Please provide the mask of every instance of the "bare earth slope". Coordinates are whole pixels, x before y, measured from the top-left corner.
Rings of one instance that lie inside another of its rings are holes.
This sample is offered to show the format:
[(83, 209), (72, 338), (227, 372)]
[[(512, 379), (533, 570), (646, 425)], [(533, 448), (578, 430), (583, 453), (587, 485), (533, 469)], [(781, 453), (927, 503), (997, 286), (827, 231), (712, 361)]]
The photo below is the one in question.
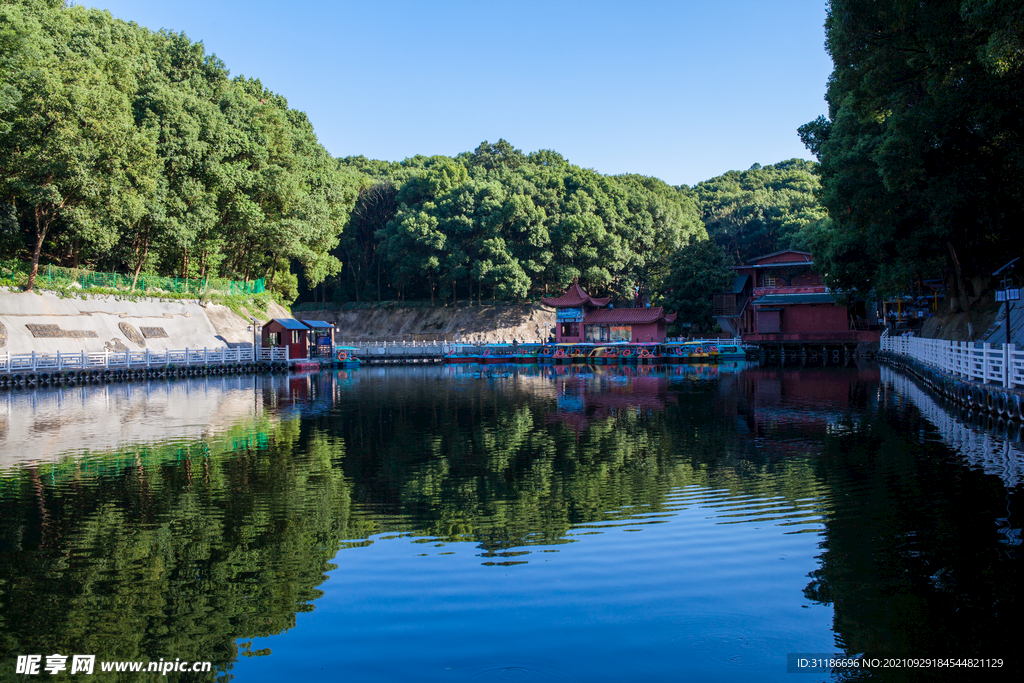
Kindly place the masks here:
[(336, 324), (338, 340), (364, 341), (369, 340), (409, 341), (420, 340), (483, 341), (542, 341), (550, 334), (555, 323), (555, 310), (539, 304), (503, 305), (488, 306), (378, 309), (367, 310), (298, 312), (294, 315), (300, 319), (321, 320)]

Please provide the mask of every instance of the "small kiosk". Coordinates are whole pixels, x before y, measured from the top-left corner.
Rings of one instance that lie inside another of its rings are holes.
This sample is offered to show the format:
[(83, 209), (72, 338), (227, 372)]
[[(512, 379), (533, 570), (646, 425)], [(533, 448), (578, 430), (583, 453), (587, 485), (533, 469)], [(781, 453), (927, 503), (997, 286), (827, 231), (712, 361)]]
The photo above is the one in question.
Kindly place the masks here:
[(301, 321), (294, 319), (272, 319), (262, 326), (262, 346), (267, 347), (280, 347), (284, 346), (288, 348), (288, 356), (290, 360), (299, 359), (304, 359), (308, 357), (308, 333), (311, 329)]
[(309, 357), (324, 358), (333, 358), (334, 350), (333, 325), (324, 321), (310, 320), (303, 320), (302, 322), (311, 329), (310, 350)]

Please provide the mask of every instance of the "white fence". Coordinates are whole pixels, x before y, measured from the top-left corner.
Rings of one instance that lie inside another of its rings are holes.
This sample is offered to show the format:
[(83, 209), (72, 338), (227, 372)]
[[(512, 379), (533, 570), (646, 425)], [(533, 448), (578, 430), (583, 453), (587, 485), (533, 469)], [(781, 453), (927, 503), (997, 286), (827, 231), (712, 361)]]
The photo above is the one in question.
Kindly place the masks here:
[(1024, 387), (1024, 349), (1017, 349), (1014, 344), (994, 345), (987, 343), (959, 342), (911, 337), (893, 337), (883, 336), (880, 341), (880, 350), (905, 356), (960, 377), (988, 384), (996, 384), (1007, 388)]
[(288, 362), (288, 347), (280, 347), (262, 347), (255, 350), (251, 347), (245, 348), (190, 349), (155, 352), (148, 350), (137, 352), (89, 352), (44, 354), (35, 352), (28, 354), (0, 354), (0, 372), (22, 372), (70, 370), (81, 370), (153, 367), (172, 365), (213, 365), (261, 361)]

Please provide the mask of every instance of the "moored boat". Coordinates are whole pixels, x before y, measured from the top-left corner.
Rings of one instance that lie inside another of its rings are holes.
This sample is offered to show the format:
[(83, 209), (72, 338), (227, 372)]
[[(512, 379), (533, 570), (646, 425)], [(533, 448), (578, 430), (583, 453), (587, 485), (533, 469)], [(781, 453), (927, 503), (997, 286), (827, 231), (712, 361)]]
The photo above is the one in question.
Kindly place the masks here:
[(360, 351), (357, 347), (343, 346), (335, 347), (335, 365), (346, 368), (352, 368), (359, 367), (362, 361), (355, 355)]
[(745, 360), (746, 356), (745, 350), (737, 344), (717, 344), (718, 358), (721, 360)]
[(712, 360), (716, 357), (718, 352), (713, 343), (702, 341), (690, 341), (682, 343), (685, 350), (687, 361), (691, 362), (698, 361), (707, 361)]
[(574, 362), (573, 358), (574, 344), (564, 343), (556, 344), (554, 348), (553, 359), (556, 364), (570, 364)]
[(579, 343), (574, 345), (570, 353), (573, 363), (585, 363), (589, 362), (589, 355), (593, 348), (593, 345), (588, 343)]
[(536, 363), (538, 360), (538, 355), (543, 345), (536, 343), (521, 343), (515, 349), (513, 361), (517, 363)]
[(639, 363), (645, 365), (650, 365), (659, 364), (664, 362), (664, 357), (660, 344), (652, 343), (635, 344), (636, 349), (636, 353)]
[(447, 353), (442, 360), (446, 363), (477, 363), (481, 362), (481, 356), (477, 346), (465, 344), (453, 345), (452, 350)]
[(515, 352), (511, 344), (503, 343), (497, 343), (495, 344), (488, 344), (484, 346), (481, 355), (481, 362), (488, 364), (504, 363), (515, 362)]

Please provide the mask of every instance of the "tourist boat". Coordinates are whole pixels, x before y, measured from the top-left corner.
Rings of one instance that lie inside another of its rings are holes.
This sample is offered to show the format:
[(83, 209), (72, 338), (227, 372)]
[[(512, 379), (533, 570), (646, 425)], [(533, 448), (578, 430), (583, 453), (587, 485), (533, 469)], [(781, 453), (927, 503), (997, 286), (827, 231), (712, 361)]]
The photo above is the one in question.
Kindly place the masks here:
[(481, 356), (476, 345), (461, 344), (453, 345), (452, 350), (447, 353), (442, 360), (446, 363), (477, 363), (481, 362)]
[(620, 352), (623, 346), (621, 343), (614, 343), (609, 345), (602, 347), (601, 359), (603, 364), (616, 364), (620, 362)]
[(611, 345), (602, 345), (594, 348), (590, 355), (590, 363), (598, 365), (618, 364), (620, 347)]
[(688, 353), (682, 342), (671, 342), (663, 345), (663, 354), (667, 363), (672, 364), (679, 364), (686, 361)]
[(631, 364), (638, 363), (639, 361), (639, 357), (636, 346), (631, 344), (629, 345), (625, 345), (620, 348), (618, 355), (619, 362)]
[(578, 343), (573, 348), (571, 353), (574, 363), (585, 364), (591, 362), (590, 355), (594, 347), (593, 343)]
[(519, 345), (515, 350), (513, 361), (517, 363), (534, 363), (538, 362), (538, 355), (543, 345), (536, 343), (524, 343)]
[(549, 364), (554, 362), (554, 358), (555, 348), (553, 344), (543, 344), (537, 354), (537, 363), (545, 363)]
[(361, 360), (355, 355), (361, 350), (357, 348), (349, 346), (339, 346), (335, 348), (335, 365), (344, 368), (358, 368), (361, 364)]
[(718, 354), (717, 346), (713, 342), (699, 341), (684, 342), (683, 346), (686, 351), (688, 361), (705, 361), (714, 360)]
[(746, 360), (746, 352), (742, 347), (736, 344), (729, 343), (729, 344), (717, 344), (718, 358), (721, 360)]
[(553, 355), (554, 363), (559, 365), (566, 364), (570, 364), (574, 362), (573, 357), (573, 353), (576, 345), (567, 343), (563, 343), (554, 345), (554, 353)]
[(660, 364), (664, 362), (664, 356), (660, 344), (651, 343), (634, 344), (639, 364), (648, 365)]
[(505, 343), (485, 344), (481, 353), (481, 362), (487, 364), (506, 363), (515, 362), (515, 352), (511, 344)]

